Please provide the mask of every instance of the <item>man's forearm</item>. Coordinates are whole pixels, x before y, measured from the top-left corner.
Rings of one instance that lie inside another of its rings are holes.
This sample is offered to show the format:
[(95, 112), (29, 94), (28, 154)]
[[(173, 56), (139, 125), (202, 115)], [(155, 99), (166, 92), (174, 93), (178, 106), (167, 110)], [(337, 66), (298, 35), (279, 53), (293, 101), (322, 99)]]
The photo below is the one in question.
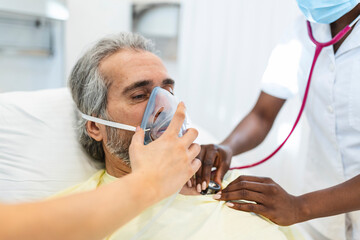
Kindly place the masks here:
[(45, 201), (40, 203), (32, 203), (9, 206), (10, 205), (0, 205), (0, 239), (97, 239), (101, 239), (123, 225), (158, 200), (158, 194), (155, 189), (145, 186), (149, 183), (147, 179), (139, 174), (130, 174), (113, 183), (100, 188), (98, 190), (52, 200)]
[(299, 203), (299, 207), (300, 211), (297, 222), (301, 222), (316, 218), (330, 216), (353, 211), (360, 210), (360, 175), (359, 175), (343, 183), (327, 189), (321, 190), (303, 195), (298, 197)]

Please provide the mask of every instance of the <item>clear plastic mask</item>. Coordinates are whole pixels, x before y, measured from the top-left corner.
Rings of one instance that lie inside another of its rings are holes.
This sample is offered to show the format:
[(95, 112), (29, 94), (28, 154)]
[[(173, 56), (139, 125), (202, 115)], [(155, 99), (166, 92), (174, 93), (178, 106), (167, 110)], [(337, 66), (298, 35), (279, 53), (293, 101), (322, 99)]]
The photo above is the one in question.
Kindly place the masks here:
[[(165, 131), (168, 127), (176, 111), (179, 102), (170, 92), (159, 87), (155, 87), (152, 92), (148, 101), (143, 117), (141, 125), (142, 130), (148, 129), (148, 131), (145, 131), (145, 136), (144, 143), (147, 144), (159, 138)], [(187, 121), (186, 118), (183, 124), (179, 133), (179, 137), (183, 136), (186, 131), (187, 127)]]

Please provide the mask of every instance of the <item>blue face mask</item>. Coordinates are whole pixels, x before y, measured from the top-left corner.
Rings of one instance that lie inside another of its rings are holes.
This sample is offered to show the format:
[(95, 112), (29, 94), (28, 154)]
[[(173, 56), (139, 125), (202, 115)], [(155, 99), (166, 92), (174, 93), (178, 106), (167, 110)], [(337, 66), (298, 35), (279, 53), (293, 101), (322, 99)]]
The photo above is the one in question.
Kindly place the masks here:
[(297, 0), (298, 5), (300, 9), (308, 20), (314, 22), (318, 23), (329, 24), (334, 22), (352, 10), (360, 1), (360, 0)]

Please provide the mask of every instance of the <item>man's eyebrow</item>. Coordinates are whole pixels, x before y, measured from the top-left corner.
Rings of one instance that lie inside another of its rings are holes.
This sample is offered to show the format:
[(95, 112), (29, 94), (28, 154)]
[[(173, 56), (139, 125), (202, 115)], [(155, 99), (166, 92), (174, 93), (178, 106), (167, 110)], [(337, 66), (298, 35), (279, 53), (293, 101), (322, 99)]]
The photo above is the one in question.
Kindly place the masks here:
[(165, 85), (175, 85), (175, 81), (172, 79), (168, 78), (164, 80), (163, 80), (162, 84)]
[(131, 91), (138, 88), (147, 86), (152, 84), (153, 82), (150, 80), (144, 80), (136, 82), (131, 85), (127, 87), (123, 90), (123, 94), (126, 94)]

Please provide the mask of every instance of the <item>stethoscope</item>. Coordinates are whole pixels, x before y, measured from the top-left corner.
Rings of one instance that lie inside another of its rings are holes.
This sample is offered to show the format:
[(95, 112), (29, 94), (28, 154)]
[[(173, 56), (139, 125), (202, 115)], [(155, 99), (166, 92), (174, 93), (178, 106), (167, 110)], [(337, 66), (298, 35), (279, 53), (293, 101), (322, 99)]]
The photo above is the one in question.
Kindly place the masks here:
[(303, 113), (306, 103), (309, 91), (313, 73), (315, 65), (322, 50), (326, 47), (331, 46), (335, 44), (341, 40), (352, 28), (360, 19), (360, 14), (351, 24), (347, 26), (334, 37), (331, 41), (323, 43), (319, 42), (314, 38), (310, 22), (307, 20), (307, 27), (308, 33), (310, 40), (314, 43), (316, 47), (314, 56), (307, 83), (304, 96), (301, 107), (295, 122), (290, 132), (284, 141), (280, 145), (279, 147), (274, 150), (271, 154), (262, 160), (259, 161), (252, 164), (236, 167), (230, 168), (230, 170), (238, 169), (242, 169), (254, 167), (263, 163), (267, 161), (275, 155), (284, 145), (292, 134), (296, 127)]

